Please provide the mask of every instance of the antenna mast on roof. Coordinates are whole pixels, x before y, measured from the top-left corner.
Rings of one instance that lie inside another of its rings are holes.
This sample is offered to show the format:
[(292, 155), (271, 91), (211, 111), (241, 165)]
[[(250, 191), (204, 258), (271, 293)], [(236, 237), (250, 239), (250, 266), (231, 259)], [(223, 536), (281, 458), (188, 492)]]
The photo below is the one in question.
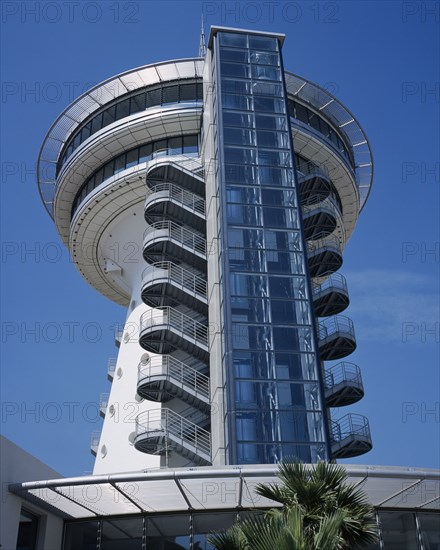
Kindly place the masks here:
[(204, 29), (204, 18), (202, 13), (201, 20), (201, 30), (199, 48), (199, 56), (200, 58), (204, 58), (206, 54), (205, 36)]

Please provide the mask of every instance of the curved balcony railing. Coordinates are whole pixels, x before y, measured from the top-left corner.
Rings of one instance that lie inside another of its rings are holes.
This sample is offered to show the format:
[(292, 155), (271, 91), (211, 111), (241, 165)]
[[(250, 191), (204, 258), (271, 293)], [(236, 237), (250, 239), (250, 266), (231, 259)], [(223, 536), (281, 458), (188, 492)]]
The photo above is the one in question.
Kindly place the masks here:
[(103, 418), (105, 416), (108, 405), (109, 399), (109, 394), (107, 393), (103, 393), (100, 395), (99, 406), (100, 414)]
[(372, 446), (371, 434), (368, 419), (362, 415), (349, 413), (336, 421), (331, 420), (330, 427), (330, 437), (331, 441), (333, 458), (338, 459), (355, 457), (363, 454), (371, 450)]
[[(142, 289), (141, 293), (143, 301), (147, 304), (154, 307), (161, 304), (157, 303), (160, 297), (163, 301), (168, 296), (177, 294), (176, 289), (180, 296), (182, 291), (189, 297), (186, 301), (190, 300), (190, 305), (194, 305), (194, 297), (202, 301), (206, 310), (207, 300), (207, 283), (205, 279), (186, 269), (170, 261), (160, 261), (149, 265), (145, 268), (142, 274)], [(155, 292), (154, 288), (161, 284), (165, 284), (169, 285), (175, 289), (174, 294), (171, 290), (168, 292), (158, 291), (159, 295)]]
[(323, 165), (318, 166), (315, 162), (310, 161), (308, 162), (303, 162), (299, 165), (297, 169), (298, 179), (300, 180), (306, 177), (311, 176), (321, 176), (329, 179), (329, 173), (327, 168)]
[(188, 403), (204, 410), (209, 409), (210, 395), (210, 390), (209, 377), (197, 370), (189, 366), (170, 355), (152, 356), (146, 364), (140, 363), (138, 367), (138, 377), (137, 390), (138, 394), (148, 400), (164, 402), (173, 397), (177, 397)]
[(172, 201), (182, 207), (191, 211), (196, 215), (204, 219), (205, 217), (205, 200), (201, 197), (189, 191), (174, 183), (168, 182), (149, 182), (147, 181), (146, 198), (144, 207), (146, 212), (150, 206), (156, 202), (161, 201)]
[(110, 358), (108, 359), (107, 370), (107, 377), (110, 382), (113, 381), (114, 375), (116, 370), (117, 358)]
[(101, 431), (93, 431), (91, 435), (91, 453), (95, 456), (96, 456), (99, 448), (99, 444), (101, 435)]
[(322, 284), (314, 283), (313, 286), (313, 302), (315, 314), (319, 317), (325, 317), (338, 314), (345, 310), (349, 304), (349, 297), (346, 279), (341, 273), (332, 273)]
[(341, 267), (343, 262), (342, 253), (342, 249), (340, 241), (335, 237), (331, 236), (324, 238), (307, 242), (307, 253), (310, 276), (313, 278), (326, 276), (337, 271)]
[(318, 323), (319, 350), (321, 359), (324, 361), (340, 359), (352, 353), (356, 348), (356, 341), (353, 321), (347, 317), (339, 315), (329, 317)]
[(115, 346), (119, 348), (121, 344), (123, 335), (123, 328), (119, 326), (118, 325), (115, 329), (114, 337), (115, 339)]
[(143, 236), (143, 243), (144, 251), (159, 241), (172, 241), (181, 247), (199, 256), (206, 260), (206, 240), (202, 235), (176, 223), (169, 220), (159, 221), (147, 226)]
[(324, 238), (333, 233), (338, 225), (343, 229), (343, 225), (339, 206), (333, 197), (330, 195), (323, 200), (309, 204), (302, 205), (304, 233), (307, 240), (311, 239)]
[(166, 454), (170, 451), (174, 451), (200, 465), (209, 465), (211, 461), (211, 440), (210, 433), (177, 413), (167, 408), (163, 408), (143, 412), (136, 417), (135, 447), (140, 451), (149, 454)]
[(150, 346), (149, 342), (154, 338), (154, 333), (159, 332), (156, 339), (163, 344), (164, 336), (160, 333), (164, 330), (171, 332), (170, 336), (165, 337), (174, 347), (180, 347), (186, 350), (187, 346), (179, 340), (183, 340), (198, 347), (204, 353), (208, 352), (208, 327), (185, 314), (169, 306), (150, 309), (142, 315), (140, 321), (140, 345), (148, 351), (157, 352), (155, 346)]
[(332, 186), (328, 171), (325, 166), (318, 166), (311, 162), (306, 163), (302, 163), (297, 171), (300, 199), (302, 204), (311, 200), (322, 200), (330, 195)]
[(347, 362), (341, 362), (326, 369), (324, 378), (325, 394), (327, 406), (332, 407), (337, 407), (350, 405), (355, 403), (361, 399), (364, 395), (364, 391), (360, 367), (354, 364)]
[(197, 177), (202, 180), (204, 177), (204, 168), (198, 152), (182, 154), (183, 153), (168, 155), (168, 150), (166, 149), (160, 149), (154, 152), (152, 157), (152, 161), (150, 164), (150, 173), (156, 166), (164, 164), (175, 166), (180, 171), (183, 169), (191, 173), (192, 177)]

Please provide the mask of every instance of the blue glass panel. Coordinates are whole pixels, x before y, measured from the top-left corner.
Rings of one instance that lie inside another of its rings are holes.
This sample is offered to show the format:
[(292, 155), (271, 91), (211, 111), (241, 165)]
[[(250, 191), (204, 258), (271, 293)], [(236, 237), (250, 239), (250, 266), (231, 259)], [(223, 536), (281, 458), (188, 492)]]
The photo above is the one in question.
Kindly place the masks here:
[(248, 44), (248, 38), (246, 34), (223, 32), (218, 33), (219, 40), (219, 44), (223, 46), (227, 46), (241, 48), (247, 48)]
[(233, 63), (221, 62), (221, 68), (222, 76), (236, 77), (239, 78), (249, 78), (250, 74), (248, 65), (244, 64)]
[(247, 50), (229, 49), (221, 49), (220, 57), (221, 61), (226, 61), (243, 63), (247, 63), (249, 59), (249, 55)]
[(271, 51), (276, 52), (277, 50), (277, 45), (278, 41), (276, 38), (262, 37), (254, 35), (249, 35), (249, 46), (251, 49)]
[(257, 64), (270, 65), (279, 66), (279, 60), (278, 55), (266, 52), (258, 51), (250, 51), (250, 59), (251, 63)]

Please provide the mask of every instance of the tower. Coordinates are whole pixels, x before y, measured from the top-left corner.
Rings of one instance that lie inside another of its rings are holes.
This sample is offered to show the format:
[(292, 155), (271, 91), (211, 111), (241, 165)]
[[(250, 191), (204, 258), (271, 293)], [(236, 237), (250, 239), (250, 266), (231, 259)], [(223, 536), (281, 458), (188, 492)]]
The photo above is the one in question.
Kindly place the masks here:
[(372, 160), (368, 140), (355, 118), (338, 100), (317, 85), (284, 70), (282, 55), (283, 35), (214, 27), (211, 31), (205, 58), (185, 59), (145, 66), (113, 77), (79, 97), (55, 122), (43, 143), (38, 166), (41, 195), (81, 275), (106, 297), (128, 308), (124, 326), (116, 335), (118, 358), (111, 366), (112, 391), (102, 399), (103, 431), (94, 442), (95, 474), (193, 465), (268, 464), (293, 456), (307, 462), (356, 456), (372, 448), (369, 426), (365, 417), (348, 413), (337, 421), (332, 420), (331, 409), (356, 403), (364, 394), (359, 367), (343, 360), (357, 347), (352, 321), (342, 314), (350, 302), (345, 278), (340, 273), (343, 251), (369, 193), (372, 176)]

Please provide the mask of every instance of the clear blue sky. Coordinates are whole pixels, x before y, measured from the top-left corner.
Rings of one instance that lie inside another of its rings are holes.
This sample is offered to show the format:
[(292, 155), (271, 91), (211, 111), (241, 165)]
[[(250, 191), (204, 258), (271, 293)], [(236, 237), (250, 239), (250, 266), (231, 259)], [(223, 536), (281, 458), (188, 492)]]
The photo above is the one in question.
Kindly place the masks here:
[(2, 300), (2, 433), (64, 475), (79, 475), (92, 469), (93, 461), (89, 448), (91, 430), (99, 430), (102, 420), (96, 420), (96, 404), (100, 393), (110, 391), (106, 375), (107, 358), (116, 356), (111, 326), (124, 320), (124, 310), (97, 293), (77, 273), (39, 199), (34, 173), (40, 145), (52, 121), (83, 89), (120, 72), (149, 63), (197, 55), (201, 13), (206, 13), (206, 23), (286, 33), (284, 60), (287, 69), (329, 88), (353, 111), (370, 138), (376, 163), (373, 190), (346, 251), (342, 272), (347, 276), (352, 303), (346, 313), (354, 319), (359, 349), (347, 359), (361, 366), (366, 390), (365, 398), (349, 410), (369, 416), (374, 442), (373, 451), (351, 462), (371, 464), (439, 467), (440, 396), (439, 365), (439, 335), (428, 332), (439, 322), (439, 176), (431, 173), (439, 159), (439, 27), (432, 12), (435, 2), (240, 2), (101, 2), (62, 2), (42, 2), (2, 2), (2, 12)]

